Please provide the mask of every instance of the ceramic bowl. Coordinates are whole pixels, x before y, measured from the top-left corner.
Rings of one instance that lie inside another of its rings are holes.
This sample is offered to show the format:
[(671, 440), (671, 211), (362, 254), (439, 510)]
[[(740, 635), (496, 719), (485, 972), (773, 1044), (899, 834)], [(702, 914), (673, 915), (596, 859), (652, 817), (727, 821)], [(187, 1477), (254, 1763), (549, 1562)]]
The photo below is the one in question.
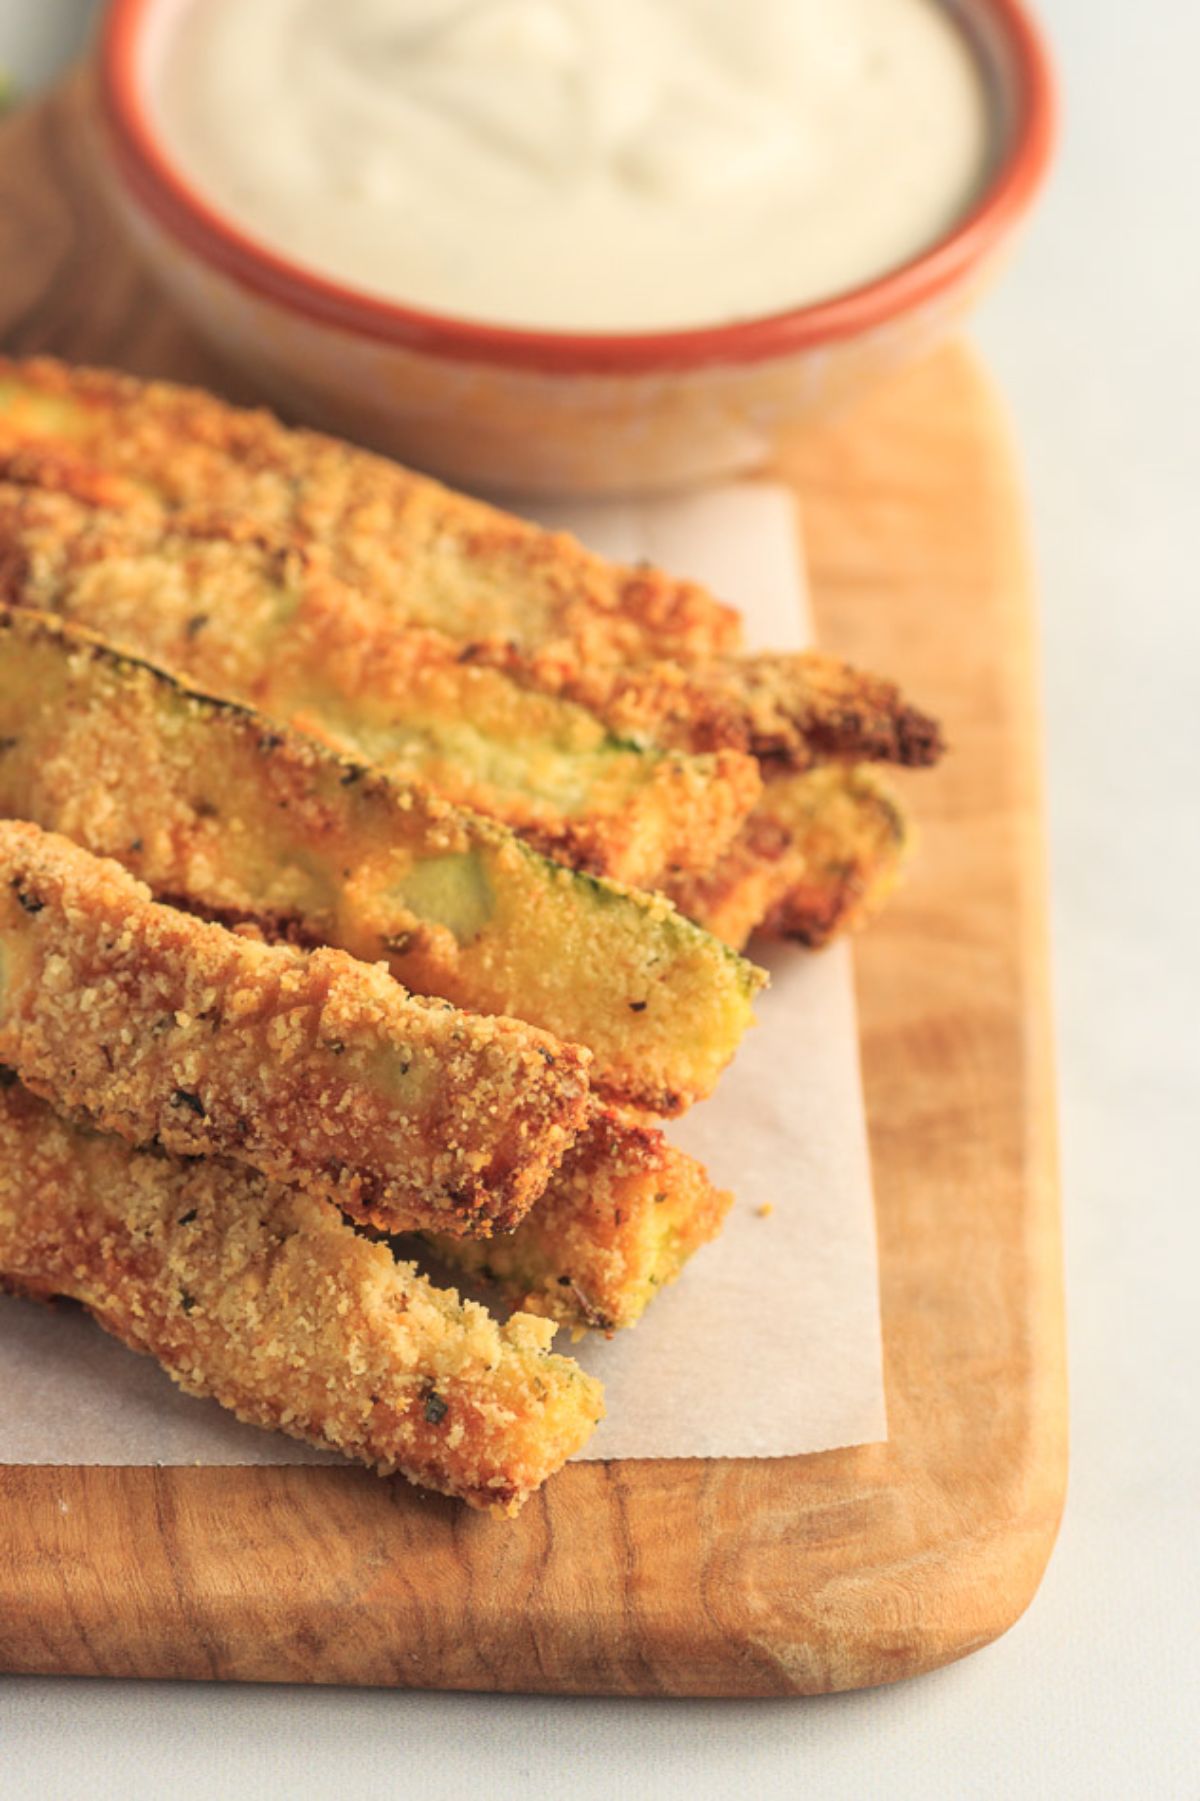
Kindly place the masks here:
[(781, 437), (928, 351), (958, 324), (994, 276), (1044, 177), (1054, 134), (1053, 81), (1043, 40), (1020, 0), (958, 0), (957, 11), (980, 48), (997, 121), (998, 149), (991, 178), (975, 208), (935, 247), (879, 279), (818, 304), (713, 328), (635, 334), (576, 334), (490, 327), (383, 301), (292, 264), (225, 218), (172, 166), (147, 103), (148, 70), (158, 36), (170, 26), (171, 0), (111, 0), (98, 41), (100, 123), (116, 205), (145, 261), (192, 323), (289, 415), (367, 443), (464, 486), (534, 495), (582, 496), (653, 491), (732, 475), (764, 464)]

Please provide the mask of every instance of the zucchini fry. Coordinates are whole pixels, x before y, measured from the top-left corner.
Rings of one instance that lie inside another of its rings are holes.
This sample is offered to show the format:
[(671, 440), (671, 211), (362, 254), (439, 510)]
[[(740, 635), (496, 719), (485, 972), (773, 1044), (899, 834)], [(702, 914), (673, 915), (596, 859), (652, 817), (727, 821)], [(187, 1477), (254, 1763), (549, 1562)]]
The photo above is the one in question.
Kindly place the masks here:
[(513, 1232), (483, 1242), (434, 1236), (430, 1242), (441, 1259), (466, 1274), (494, 1283), (508, 1303), (574, 1328), (593, 1327), (608, 1332), (635, 1324), (657, 1292), (678, 1277), (691, 1254), (718, 1235), (733, 1196), (714, 1188), (701, 1165), (665, 1141), (660, 1131), (613, 1110), (604, 1110), (570, 1150), (542, 1198)]
[(586, 1118), (588, 1053), (517, 1022), (462, 1014), (443, 1002), (414, 1000), (381, 968), (358, 963), (341, 951), (263, 945), (153, 902), (147, 889), (120, 867), (26, 823), (0, 822), (0, 1057), (36, 1093), (139, 1146), (154, 1143), (178, 1155), (222, 1155), (335, 1202), (357, 1218), (393, 1230), (419, 1225), (457, 1232), (512, 1227), (537, 1197)]
[(119, 862), (148, 884), (156, 898), (227, 923), (251, 919), (271, 938), (337, 946), (368, 962), (382, 959), (409, 991), (441, 997), (470, 1011), (512, 1015), (593, 1051), (592, 1086), (613, 1098), (660, 1113), (674, 1112), (709, 1093), (748, 1025), (761, 974), (657, 897), (555, 865), (495, 822), (453, 809), (420, 787), (398, 785), (234, 704), (219, 702), (55, 619), (0, 607), (0, 815), (31, 821)]
[(754, 760), (734, 750), (694, 757), (617, 738), (592, 714), (570, 700), (529, 691), (500, 669), (465, 662), (457, 645), (437, 633), (392, 626), (327, 570), (320, 557), (262, 541), (236, 524), (211, 520), (181, 531), (154, 509), (99, 510), (63, 494), (0, 485), (0, 600), (67, 617), (222, 696), (255, 706), (402, 780), (420, 780), (452, 802), (498, 818), (547, 853), (586, 870), (643, 886), (657, 886), (669, 870), (708, 867), (734, 835), (762, 789)]
[(832, 757), (927, 764), (941, 751), (937, 725), (900, 698), (893, 685), (818, 655), (736, 657), (742, 633), (738, 615), (697, 585), (607, 563), (564, 534), (547, 533), (347, 444), (281, 426), (267, 414), (243, 412), (195, 391), (41, 361), (0, 363), (0, 466), (15, 480), (74, 493), (94, 504), (152, 503), (170, 513), (237, 516), (280, 540), (323, 551), (334, 575), (356, 590), (374, 621), (434, 629), (467, 650), (478, 663), (506, 669), (530, 690), (570, 698), (600, 716), (612, 732), (693, 754), (732, 748), (795, 770)]
[(671, 896), (677, 906), (728, 944), (740, 949), (756, 930), (817, 948), (844, 932), (855, 930), (876, 914), (897, 883), (912, 842), (912, 828), (896, 797), (871, 767), (832, 763), (766, 783), (763, 799), (733, 847), (710, 874), (672, 883)]
[(612, 733), (695, 755), (735, 749), (795, 770), (832, 757), (929, 764), (941, 751), (937, 725), (902, 699), (893, 685), (816, 654), (734, 657), (741, 639), (737, 616), (696, 587), (650, 570), (625, 570), (602, 561), (562, 534), (549, 534), (347, 445), (282, 428), (266, 415), (238, 412), (203, 394), (45, 363), (5, 364), (0, 359), (0, 464), (14, 478), (115, 506), (150, 500), (172, 512), (236, 515), (279, 537), (321, 549), (376, 622), (431, 628), (460, 644), (478, 665), (504, 670), (532, 692), (561, 695), (600, 716)]
[[(841, 760), (878, 759), (919, 766), (936, 761), (942, 747), (937, 724), (905, 702), (891, 685), (816, 655), (736, 658), (737, 623), (698, 590), (612, 569), (580, 552), (609, 590), (596, 615), (573, 583), (575, 546), (489, 513), (498, 535), (484, 534), (483, 549), (498, 550), (494, 596), (479, 579), (484, 563), (461, 555), (459, 501), (439, 490), (453, 519), (444, 537), (422, 536), (423, 501), (406, 513), (399, 495), (426, 487), (387, 463), (324, 440), (288, 433), (267, 418), (232, 411), (203, 396), (39, 363), (0, 369), (0, 464), (14, 479), (63, 489), (95, 502), (150, 505), (175, 511), (241, 503), (254, 521), (323, 548), (358, 589), (371, 617), (398, 616), (464, 640), (461, 654), (476, 668), (506, 673), (533, 705), (552, 695), (583, 704), (615, 734), (696, 753), (751, 751), (772, 775)], [(813, 943), (862, 915), (876, 895), (868, 875), (826, 864), (817, 889), (807, 879), (784, 880), (780, 866), (795, 833), (782, 808), (765, 801), (737, 840), (718, 849), (714, 832), (704, 854), (665, 855), (657, 872), (621, 867), (628, 879), (661, 885), (735, 944), (770, 913), (771, 928)], [(562, 603), (542, 607), (522, 578), (525, 555), (535, 543)], [(587, 850), (541, 840), (548, 848), (587, 864)], [(589, 867), (619, 868), (596, 857)]]
[(499, 1326), (482, 1307), (434, 1287), (386, 1248), (357, 1234), (332, 1206), (218, 1160), (183, 1163), (72, 1126), (14, 1083), (0, 1089), (0, 1285), (32, 1297), (68, 1296), (84, 1304), (105, 1328), (134, 1349), (151, 1354), (188, 1394), (213, 1397), (244, 1421), (289, 1435), (497, 1513), (510, 1514), (584, 1443), (603, 1411), (601, 1386), (568, 1358), (548, 1354), (553, 1327), (522, 1314)]
[(796, 843), (791, 832), (759, 805), (732, 846), (708, 873), (677, 878), (667, 886), (671, 902), (681, 911), (732, 948), (742, 948), (762, 926), (785, 895), (806, 879), (807, 863), (802, 846)]
[(407, 623), (430, 626), (461, 640), (495, 639), (589, 663), (722, 656), (739, 648), (739, 616), (696, 584), (675, 580), (651, 568), (624, 569), (592, 554), (567, 534), (547, 532), (339, 440), (281, 426), (270, 414), (235, 409), (201, 391), (38, 359), (21, 363), (0, 359), (0, 455), (8, 458), (15, 477), (109, 497), (148, 496), (164, 508), (234, 513), (302, 545), (321, 546), (334, 557), (336, 574)]
[(915, 768), (937, 762), (943, 748), (939, 724), (906, 701), (894, 684), (817, 652), (750, 655), (683, 666), (656, 662), (619, 670), (597, 668), (562, 672), (557, 689), (598, 714), (614, 732), (696, 754), (724, 749), (749, 753), (766, 765), (769, 773), (801, 771), (830, 760), (881, 761)]
[(915, 840), (914, 828), (894, 793), (872, 768), (829, 764), (801, 777), (785, 778), (768, 786), (767, 813), (787, 830), (803, 859), (803, 868), (771, 905), (762, 926), (770, 934), (818, 949), (838, 934), (858, 930), (877, 914), (898, 883)]

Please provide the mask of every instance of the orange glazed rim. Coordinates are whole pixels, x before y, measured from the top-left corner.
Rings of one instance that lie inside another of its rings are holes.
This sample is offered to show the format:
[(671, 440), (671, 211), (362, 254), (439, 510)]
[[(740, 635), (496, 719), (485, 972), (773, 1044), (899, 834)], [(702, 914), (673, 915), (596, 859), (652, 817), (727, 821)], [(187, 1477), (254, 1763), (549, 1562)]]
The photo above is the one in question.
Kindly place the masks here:
[(373, 341), (457, 361), (559, 374), (631, 375), (758, 362), (803, 352), (877, 329), (951, 290), (989, 259), (1025, 216), (1044, 180), (1055, 140), (1057, 109), (1054, 75), (1044, 38), (1021, 0), (978, 0), (978, 11), (1007, 53), (1007, 95), (1012, 115), (1003, 153), (979, 201), (940, 242), (885, 275), (821, 302), (727, 324), (645, 333), (580, 333), (498, 326), (406, 306), (339, 283), (269, 249), (218, 211), (171, 163), (154, 128), (138, 73), (143, 33), (158, 0), (110, 0), (99, 39), (99, 94), (118, 171), (128, 190), (160, 227), (192, 253), (247, 290), (309, 320)]

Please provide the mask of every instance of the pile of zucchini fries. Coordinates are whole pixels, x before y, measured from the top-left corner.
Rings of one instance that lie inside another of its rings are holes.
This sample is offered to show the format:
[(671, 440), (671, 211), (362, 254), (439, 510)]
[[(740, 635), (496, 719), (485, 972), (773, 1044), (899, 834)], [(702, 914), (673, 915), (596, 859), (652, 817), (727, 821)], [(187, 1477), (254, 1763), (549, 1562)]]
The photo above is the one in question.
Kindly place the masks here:
[[(937, 727), (884, 682), (817, 655), (743, 656), (736, 615), (695, 585), (625, 568), (358, 450), (188, 390), (50, 363), (0, 363), (0, 823), (0, 1282), (24, 1294), (72, 1296), (185, 1385), (239, 1413), (484, 1507), (511, 1512), (583, 1442), (603, 1410), (598, 1385), (549, 1347), (555, 1326), (626, 1328), (719, 1227), (730, 1202), (654, 1123), (709, 1095), (749, 1024), (762, 975), (738, 953), (756, 928), (814, 945), (867, 916), (896, 876), (907, 834), (877, 764), (929, 765), (941, 751)], [(439, 1256), (519, 1309), (505, 1327), (396, 1256), (399, 1234), (421, 1234)]]

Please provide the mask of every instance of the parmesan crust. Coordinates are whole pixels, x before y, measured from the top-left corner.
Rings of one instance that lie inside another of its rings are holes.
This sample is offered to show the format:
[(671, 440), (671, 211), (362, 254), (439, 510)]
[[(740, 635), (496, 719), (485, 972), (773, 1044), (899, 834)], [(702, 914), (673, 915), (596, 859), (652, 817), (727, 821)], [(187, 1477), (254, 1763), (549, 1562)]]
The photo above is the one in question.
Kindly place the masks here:
[(317, 549), (378, 622), (432, 628), (467, 649), (473, 662), (505, 668), (528, 687), (570, 697), (596, 712), (610, 727), (691, 753), (735, 749), (796, 769), (831, 756), (925, 764), (940, 754), (939, 729), (888, 683), (816, 654), (737, 657), (742, 633), (737, 615), (698, 587), (649, 568), (627, 569), (594, 556), (566, 534), (544, 531), (352, 446), (303, 431), (288, 431), (264, 413), (246, 413), (194, 391), (40, 361), (0, 362), (0, 462), (15, 478), (112, 506), (150, 502), (171, 514), (234, 517), (303, 549)]
[(613, 733), (597, 715), (567, 697), (533, 690), (439, 631), (396, 624), (332, 572), (328, 558), (226, 518), (175, 520), (144, 506), (97, 508), (67, 494), (0, 483), (0, 600), (68, 618), (224, 698), (251, 705), (401, 780), (419, 780), (450, 801), (500, 820), (542, 850), (576, 867), (637, 885), (660, 886), (670, 871), (707, 868), (731, 840), (762, 790), (757, 764), (740, 749), (720, 749), (696, 755)]
[(436, 1288), (386, 1248), (357, 1235), (332, 1206), (238, 1166), (211, 1160), (186, 1163), (92, 1134), (66, 1122), (17, 1085), (0, 1088), (0, 1285), (32, 1297), (68, 1296), (83, 1303), (104, 1327), (134, 1349), (153, 1355), (178, 1385), (193, 1395), (211, 1396), (246, 1422), (274, 1429), (493, 1512), (510, 1514), (583, 1444), (603, 1412), (601, 1386), (568, 1358), (549, 1354), (552, 1327), (521, 1313), (500, 1327), (482, 1307)]
[(20, 362), (0, 358), (0, 446), (24, 475), (114, 500), (149, 496), (164, 508), (231, 512), (331, 554), (340, 577), (409, 622), (434, 626), (461, 640), (494, 638), (592, 663), (719, 656), (738, 649), (739, 616), (700, 587), (648, 567), (625, 568), (591, 553), (566, 533), (547, 531), (346, 443), (305, 430), (288, 430), (267, 412), (240, 410), (198, 390), (39, 359)]
[(370, 962), (385, 957), (392, 974), (413, 992), (438, 996), (474, 1012), (512, 1015), (592, 1050), (592, 1087), (620, 1102), (668, 1114), (709, 1093), (748, 1025), (761, 975), (657, 896), (568, 869), (543, 857), (499, 824), (452, 807), (419, 785), (401, 784), (241, 707), (214, 699), (56, 619), (0, 606), (0, 814), (31, 821), (124, 864), (161, 899), (226, 923), (254, 921), (268, 937), (336, 946)]
[(803, 774), (787, 775), (767, 783), (761, 803), (735, 843), (710, 873), (672, 882), (671, 897), (681, 910), (734, 948), (742, 948), (756, 930), (818, 949), (840, 934), (857, 929), (877, 913), (900, 878), (914, 833), (896, 795), (871, 767), (827, 763)]
[(509, 1303), (573, 1328), (593, 1327), (610, 1333), (635, 1324), (659, 1290), (678, 1277), (691, 1255), (718, 1235), (733, 1199), (729, 1193), (715, 1188), (701, 1165), (666, 1141), (660, 1131), (633, 1116), (606, 1108), (575, 1143), (541, 1199), (514, 1232), (484, 1242), (436, 1237), (432, 1241), (440, 1257), (454, 1268), (493, 1283)]
[(927, 767), (939, 761), (943, 748), (940, 725), (907, 701), (895, 684), (816, 651), (751, 655), (686, 664), (655, 662), (620, 670), (565, 668), (557, 680), (540, 683), (592, 708), (615, 731), (645, 736), (657, 744), (697, 753), (734, 749), (755, 756), (770, 774), (804, 770), (831, 760), (877, 761), (912, 767)]
[(261, 944), (151, 901), (148, 890), (119, 867), (26, 823), (0, 822), (0, 1055), (34, 1091), (137, 1145), (158, 1144), (179, 1155), (221, 1155), (330, 1199), (355, 1216), (386, 1228), (417, 1223), (457, 1232), (511, 1228), (540, 1194), (587, 1115), (587, 1053), (515, 1021), (462, 1014), (445, 1003), (413, 999), (379, 966), (362, 965), (341, 951)]

